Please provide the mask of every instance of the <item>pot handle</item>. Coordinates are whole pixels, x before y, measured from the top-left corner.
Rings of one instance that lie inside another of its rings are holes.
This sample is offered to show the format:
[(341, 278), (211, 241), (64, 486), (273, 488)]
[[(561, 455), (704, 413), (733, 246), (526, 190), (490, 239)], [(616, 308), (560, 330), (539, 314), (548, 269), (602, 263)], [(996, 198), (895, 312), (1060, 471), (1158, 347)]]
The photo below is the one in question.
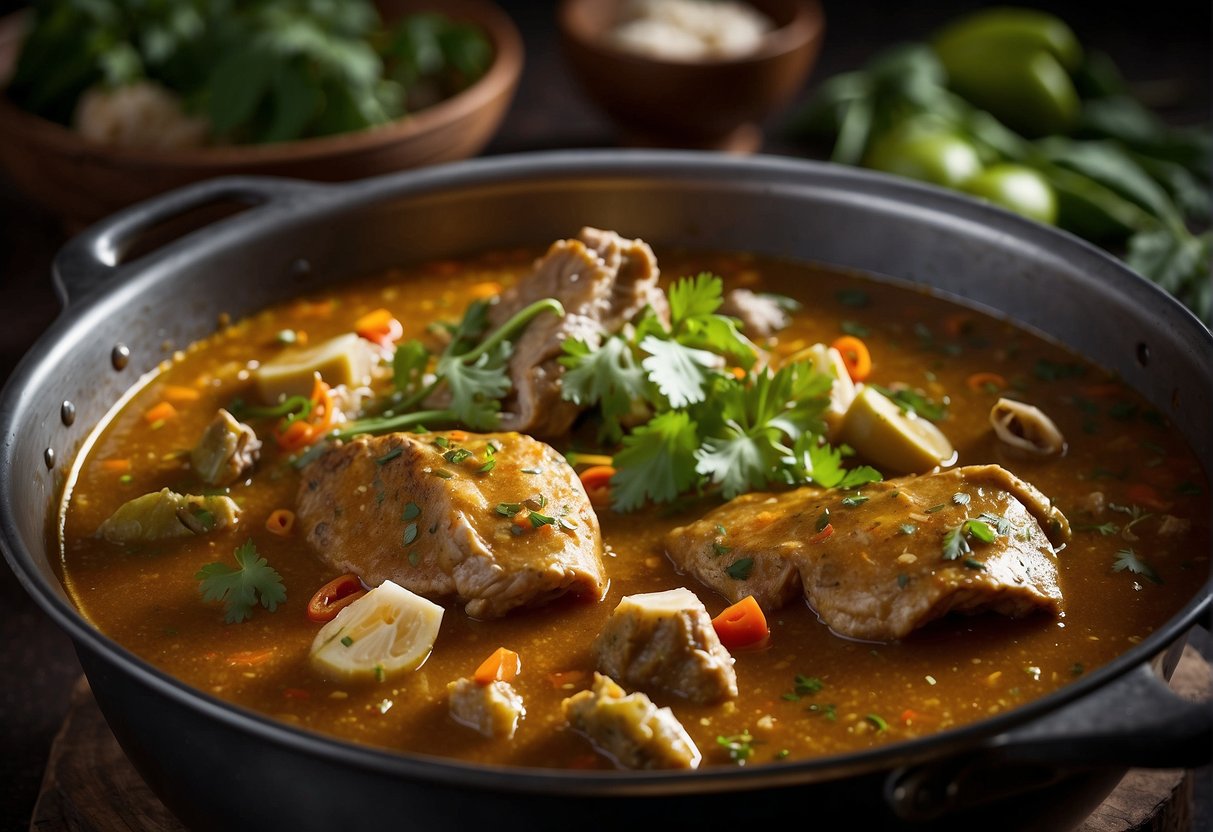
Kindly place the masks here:
[[(195, 212), (243, 206), (239, 213), (243, 218), (249, 211), (295, 204), (300, 198), (334, 186), (285, 178), (254, 176), (232, 176), (206, 180), (179, 188), (128, 207), (71, 238), (56, 255), (52, 267), (54, 284), (64, 306), (77, 301), (119, 273), (128, 263), (138, 261), (161, 246), (153, 245), (150, 250), (139, 251), (132, 259), (125, 256), (141, 243), (146, 244), (156, 231), (172, 233), (172, 222)], [(229, 212), (205, 224), (213, 225), (232, 218)], [(199, 225), (195, 224), (184, 229), (186, 234), (199, 230)], [(176, 238), (169, 236), (164, 245)]]
[(914, 822), (930, 821), (955, 812), (1005, 800), (1058, 782), (1079, 770), (1143, 768), (1196, 768), (1213, 760), (1213, 710), (1208, 702), (1190, 702), (1176, 695), (1148, 664), (1142, 665), (1078, 701), (995, 738), (976, 751), (897, 770), (885, 782), (885, 797), (899, 818)]

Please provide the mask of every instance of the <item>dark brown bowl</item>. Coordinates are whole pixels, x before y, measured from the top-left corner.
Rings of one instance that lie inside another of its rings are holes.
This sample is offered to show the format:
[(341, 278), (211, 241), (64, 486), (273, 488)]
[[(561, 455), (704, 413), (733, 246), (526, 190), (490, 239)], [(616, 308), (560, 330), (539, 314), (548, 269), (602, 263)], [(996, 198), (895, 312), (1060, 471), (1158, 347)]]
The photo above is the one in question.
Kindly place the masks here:
[[(90, 141), (74, 131), (17, 108), (0, 95), (0, 168), (21, 191), (62, 219), (69, 228), (79, 228), (131, 204), (192, 182), (221, 175), (246, 174), (283, 176), (318, 181), (343, 181), (474, 156), (489, 142), (506, 113), (517, 86), (523, 63), (523, 43), (513, 21), (494, 3), (487, 0), (390, 0), (379, 5), (387, 20), (413, 10), (439, 10), (452, 18), (477, 24), (486, 31), (495, 49), (494, 61), (485, 75), (469, 88), (437, 104), (384, 126), (334, 136), (269, 144), (170, 150), (118, 147)], [(9, 76), (16, 62), (25, 25), (23, 13), (0, 19), (0, 87)]]
[(824, 15), (818, 0), (752, 0), (752, 5), (772, 19), (777, 27), (766, 35), (756, 50), (743, 56), (699, 61), (671, 60), (643, 56), (614, 46), (604, 36), (614, 23), (622, 0), (564, 0), (559, 8), (558, 22), (568, 62), (591, 98), (624, 129), (623, 143), (648, 146), (723, 149), (744, 152), (757, 150), (761, 143), (760, 123), (790, 101), (807, 79), (818, 55), (824, 32)]

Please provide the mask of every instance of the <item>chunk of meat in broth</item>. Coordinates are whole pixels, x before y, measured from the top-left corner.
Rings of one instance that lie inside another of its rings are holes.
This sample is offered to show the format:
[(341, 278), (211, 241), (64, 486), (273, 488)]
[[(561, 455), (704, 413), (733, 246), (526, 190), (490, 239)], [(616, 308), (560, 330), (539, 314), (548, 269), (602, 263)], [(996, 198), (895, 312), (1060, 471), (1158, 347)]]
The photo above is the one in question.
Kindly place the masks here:
[(566, 339), (579, 339), (594, 349), (650, 305), (664, 318), (668, 313), (667, 300), (657, 284), (659, 271), (652, 249), (642, 240), (628, 240), (614, 232), (584, 227), (576, 239), (556, 241), (536, 263), (533, 272), (505, 292), (489, 312), (490, 326), (497, 329), (525, 306), (545, 298), (555, 298), (564, 305), (565, 316), (543, 315), (533, 320), (515, 343), (508, 366), (514, 390), (503, 403), (500, 427), (550, 438), (567, 432), (582, 408), (562, 398), (559, 380), (564, 370), (559, 362)]
[(449, 704), (449, 713), (454, 720), (491, 739), (512, 739), (519, 723), (526, 713), (523, 699), (508, 682), (497, 680), (485, 685), (465, 677), (448, 684)]
[(669, 707), (659, 708), (642, 692), (627, 694), (613, 679), (595, 672), (592, 688), (563, 700), (562, 710), (570, 725), (589, 739), (597, 750), (607, 755), (624, 768), (653, 770), (658, 769), (693, 769), (698, 767), (701, 755), (696, 745)]
[(879, 641), (901, 639), (917, 628), (949, 612), (974, 613), (989, 611), (1015, 617), (1039, 611), (1056, 614), (1062, 609), (1053, 544), (1069, 538), (1068, 522), (1037, 489), (996, 465), (982, 465), (867, 485), (859, 495), (806, 487), (780, 494), (754, 493), (737, 498), (690, 525), (673, 529), (665, 543), (675, 565), (735, 602), (751, 593), (765, 610), (777, 609), (802, 593), (824, 623), (842, 636)]
[(569, 592), (596, 600), (602, 596), (606, 582), (599, 525), (582, 485), (567, 462), (548, 445), (516, 433), (472, 434), (456, 431), (421, 434), (402, 433), (354, 440), (323, 454), (303, 470), (296, 511), (308, 541), (322, 559), (339, 571), (356, 573), (371, 586), (388, 579), (430, 598), (456, 597), (473, 618), (497, 618), (516, 608), (539, 606)]
[(651, 692), (669, 692), (698, 703), (709, 704), (736, 697), (738, 692), (733, 658), (720, 642), (704, 605), (694, 593), (684, 588), (627, 596), (621, 600), (595, 642), (599, 670), (633, 688)]

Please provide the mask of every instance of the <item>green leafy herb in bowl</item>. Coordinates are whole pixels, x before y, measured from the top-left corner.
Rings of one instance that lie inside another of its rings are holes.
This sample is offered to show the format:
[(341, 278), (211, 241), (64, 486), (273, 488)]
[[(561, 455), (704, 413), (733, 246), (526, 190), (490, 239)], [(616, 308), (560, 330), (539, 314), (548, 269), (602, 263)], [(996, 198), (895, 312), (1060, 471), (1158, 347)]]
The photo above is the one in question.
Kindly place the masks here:
[(832, 161), (865, 166), (963, 191), (1038, 221), (1055, 224), (1123, 256), (1130, 266), (1177, 297), (1207, 324), (1213, 324), (1213, 286), (1210, 282), (1210, 256), (1213, 234), (1208, 230), (1213, 137), (1207, 127), (1171, 127), (1136, 99), (1108, 57), (1085, 49), (1062, 19), (1038, 10), (1002, 7), (967, 14), (944, 26), (929, 43), (905, 43), (876, 56), (865, 68), (828, 79), (791, 125), (795, 134), (830, 141)]
[[(436, 12), (411, 13), (387, 23), (368, 0), (262, 0), (240, 3), (223, 0), (162, 1), (102, 0), (85, 4), (46, 1), (34, 5), (31, 24), (6, 94), (11, 101), (30, 112), (77, 129), (90, 137), (128, 144), (165, 145), (165, 130), (178, 145), (282, 142), (354, 131), (386, 123), (461, 91), (482, 76), (492, 62), (493, 48), (483, 29)], [(139, 131), (140, 121), (152, 129)]]

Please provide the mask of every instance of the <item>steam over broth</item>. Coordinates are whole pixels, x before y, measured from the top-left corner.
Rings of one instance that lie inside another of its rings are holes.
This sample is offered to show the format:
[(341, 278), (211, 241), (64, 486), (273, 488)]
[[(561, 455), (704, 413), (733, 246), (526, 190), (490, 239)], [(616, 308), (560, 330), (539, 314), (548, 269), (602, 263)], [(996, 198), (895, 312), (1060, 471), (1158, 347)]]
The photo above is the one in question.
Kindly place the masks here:
[[(733, 253), (660, 251), (662, 280), (711, 270), (729, 287), (777, 293), (800, 301), (790, 323), (764, 343), (776, 357), (850, 333), (861, 337), (872, 354), (871, 385), (907, 384), (947, 410), (937, 421), (963, 464), (997, 463), (1037, 487), (1067, 516), (1074, 532), (1056, 558), (1063, 614), (946, 616), (893, 643), (865, 642), (836, 636), (802, 600), (766, 614), (771, 634), (765, 647), (733, 651), (739, 696), (708, 706), (650, 690), (656, 705), (670, 706), (710, 765), (756, 764), (844, 753), (914, 738), (987, 718), (1054, 691), (1124, 652), (1178, 611), (1209, 573), (1208, 479), (1191, 453), (1153, 408), (1105, 372), (1014, 326), (917, 291), (806, 265)], [(434, 322), (458, 320), (470, 300), (514, 283), (527, 273), (538, 252), (526, 249), (404, 268), (256, 313), (167, 361), (109, 420), (78, 468), (63, 509), (63, 572), (74, 602), (99, 629), (150, 663), (211, 695), (309, 729), (376, 746), (492, 763), (561, 768), (611, 768), (613, 762), (567, 726), (561, 700), (589, 687), (595, 669), (594, 640), (623, 596), (687, 586), (715, 616), (728, 605), (722, 597), (672, 566), (662, 542), (671, 529), (693, 522), (722, 501), (711, 495), (623, 514), (599, 507), (608, 588), (603, 600), (567, 597), (491, 619), (474, 620), (449, 598), (433, 652), (418, 670), (377, 681), (342, 681), (318, 672), (307, 656), (320, 625), (304, 614), (310, 596), (340, 573), (317, 558), (298, 526), (283, 536), (266, 530), (274, 509), (295, 509), (301, 474), (260, 426), (264, 446), (254, 471), (226, 490), (242, 511), (235, 528), (148, 543), (115, 545), (94, 533), (127, 500), (164, 488), (189, 489), (188, 454), (219, 408), (249, 394), (249, 370), (283, 351), (280, 332), (303, 333), (312, 345), (351, 331), (356, 320), (381, 306), (393, 311), (410, 339)], [(522, 669), (513, 683), (527, 710), (512, 739), (489, 739), (449, 717), (447, 683), (469, 675), (502, 644), (519, 653)], [(225, 623), (223, 608), (200, 597), (196, 574), (205, 563), (232, 562), (233, 550), (249, 539), (282, 580), (287, 598), (272, 612), (258, 606), (243, 623)], [(1064, 456), (1032, 456), (1009, 450), (990, 429), (989, 410), (1001, 395), (1018, 395), (1049, 415), (1067, 441)], [(596, 451), (594, 430), (548, 441), (558, 451)], [(147, 417), (163, 401), (175, 402), (172, 417)]]

